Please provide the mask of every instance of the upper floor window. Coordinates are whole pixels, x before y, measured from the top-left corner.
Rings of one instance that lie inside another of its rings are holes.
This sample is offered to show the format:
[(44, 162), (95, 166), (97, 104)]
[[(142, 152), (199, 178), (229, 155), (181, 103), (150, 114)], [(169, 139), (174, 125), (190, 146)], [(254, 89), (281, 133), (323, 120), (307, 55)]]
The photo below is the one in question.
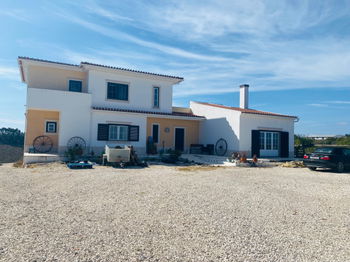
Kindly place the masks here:
[(69, 80), (69, 91), (76, 92), (82, 92), (82, 81), (78, 80)]
[(107, 87), (107, 99), (121, 100), (128, 101), (128, 84), (125, 84), (108, 82)]
[(153, 107), (154, 107), (158, 108), (159, 106), (159, 87), (153, 87)]

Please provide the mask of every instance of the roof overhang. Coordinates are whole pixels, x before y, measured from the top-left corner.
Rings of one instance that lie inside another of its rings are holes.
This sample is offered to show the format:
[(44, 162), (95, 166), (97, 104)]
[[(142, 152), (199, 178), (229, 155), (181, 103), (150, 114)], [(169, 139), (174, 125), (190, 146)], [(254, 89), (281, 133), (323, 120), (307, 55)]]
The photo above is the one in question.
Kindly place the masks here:
[(199, 121), (205, 120), (205, 117), (199, 116), (188, 116), (182, 115), (184, 116), (179, 115), (175, 115), (170, 113), (156, 112), (145, 111), (129, 110), (118, 109), (110, 108), (92, 107), (92, 111), (101, 112), (127, 114), (132, 114), (141, 115), (149, 117), (158, 118), (171, 119)]
[(102, 65), (85, 62), (81, 62), (81, 67), (85, 69), (86, 70), (95, 70), (104, 72), (119, 73), (124, 75), (140, 77), (145, 78), (158, 80), (165, 81), (169, 82), (173, 84), (177, 84), (185, 80), (181, 77), (171, 76), (160, 74), (152, 73), (141, 71), (122, 68), (109, 66)]
[(27, 81), (28, 67), (31, 66), (40, 66), (54, 68), (80, 72), (84, 71), (82, 67), (78, 65), (71, 64), (65, 63), (55, 62), (47, 60), (37, 59), (19, 56), (17, 60), (18, 60), (18, 64), (22, 82), (26, 82)]

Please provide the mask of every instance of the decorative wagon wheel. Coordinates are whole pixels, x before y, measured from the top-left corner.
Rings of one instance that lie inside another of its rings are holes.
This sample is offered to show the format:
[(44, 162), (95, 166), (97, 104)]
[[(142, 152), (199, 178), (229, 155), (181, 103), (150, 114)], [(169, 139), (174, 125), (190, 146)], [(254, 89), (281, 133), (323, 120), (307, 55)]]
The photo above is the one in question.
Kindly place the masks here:
[(53, 145), (52, 139), (50, 137), (46, 136), (37, 136), (33, 141), (33, 145), (35, 152), (43, 153), (47, 153), (52, 149)]
[(86, 143), (84, 139), (80, 137), (76, 136), (71, 138), (70, 138), (67, 143), (67, 147), (69, 150), (73, 150), (76, 155), (83, 155), (83, 153), (86, 148)]
[(221, 138), (216, 142), (215, 149), (215, 151), (216, 155), (220, 156), (224, 156), (226, 154), (227, 150), (227, 143), (225, 139)]

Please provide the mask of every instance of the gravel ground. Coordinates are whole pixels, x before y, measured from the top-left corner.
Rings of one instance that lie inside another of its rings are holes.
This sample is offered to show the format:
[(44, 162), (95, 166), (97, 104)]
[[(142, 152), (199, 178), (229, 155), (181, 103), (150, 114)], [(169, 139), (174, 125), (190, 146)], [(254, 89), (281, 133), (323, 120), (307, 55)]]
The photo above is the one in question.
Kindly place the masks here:
[(59, 163), (31, 168), (14, 168), (9, 165), (0, 166), (0, 261), (187, 261), (350, 261), (350, 173), (340, 174), (325, 172), (314, 172), (301, 168), (292, 169), (279, 167), (269, 168), (179, 168), (167, 166), (154, 166), (144, 169), (116, 169), (109, 167), (97, 167), (92, 170), (69, 170)]

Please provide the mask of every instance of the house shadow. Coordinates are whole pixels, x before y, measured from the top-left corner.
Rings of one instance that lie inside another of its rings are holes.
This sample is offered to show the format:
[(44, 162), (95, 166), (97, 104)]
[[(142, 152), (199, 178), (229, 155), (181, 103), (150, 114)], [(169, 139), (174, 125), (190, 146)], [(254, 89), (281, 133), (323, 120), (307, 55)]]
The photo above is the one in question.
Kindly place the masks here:
[(227, 120), (226, 118), (214, 118), (212, 119), (207, 119), (200, 123), (200, 130), (207, 130), (204, 132), (200, 132), (199, 137), (199, 142), (202, 144), (213, 144), (215, 149), (216, 144), (219, 139), (224, 139), (227, 144), (227, 151), (224, 155), (230, 155), (234, 152), (239, 152), (239, 141), (236, 133), (234, 129)]

